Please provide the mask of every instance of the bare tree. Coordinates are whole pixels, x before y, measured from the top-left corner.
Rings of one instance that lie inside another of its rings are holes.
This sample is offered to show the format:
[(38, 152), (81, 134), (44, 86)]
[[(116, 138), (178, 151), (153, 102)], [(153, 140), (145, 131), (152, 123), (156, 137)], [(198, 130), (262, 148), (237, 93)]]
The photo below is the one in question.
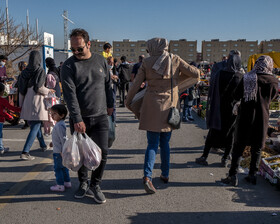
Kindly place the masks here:
[[(6, 55), (9, 59), (9, 62), (7, 67), (8, 73), (12, 73), (12, 63), (18, 61), (27, 56), (29, 52), (42, 46), (43, 42), (42, 39), (42, 35), (37, 35), (34, 28), (31, 27), (27, 30), (22, 23), (17, 24), (15, 20), (11, 17), (9, 17), (8, 23), (4, 12), (0, 11), (0, 54)], [(14, 56), (10, 58), (9, 56)]]

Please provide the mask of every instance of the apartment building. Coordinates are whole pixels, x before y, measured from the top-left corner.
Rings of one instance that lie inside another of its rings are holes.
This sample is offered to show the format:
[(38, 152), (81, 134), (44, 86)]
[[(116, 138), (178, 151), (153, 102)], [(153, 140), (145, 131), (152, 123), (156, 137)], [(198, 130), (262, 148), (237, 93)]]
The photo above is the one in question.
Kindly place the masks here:
[(228, 56), (230, 50), (238, 50), (241, 52), (242, 64), (246, 65), (250, 56), (251, 55), (259, 53), (258, 42), (259, 41), (246, 41), (246, 39), (232, 40), (225, 41), (221, 41), (218, 39), (213, 39), (210, 41), (202, 41), (202, 60), (207, 61), (211, 63), (221, 61), (222, 57), (224, 56)]
[(261, 41), (259, 48), (260, 50), (259, 54), (260, 53), (266, 53), (274, 51), (279, 52), (280, 52), (280, 39), (272, 39), (268, 41)]
[(104, 41), (100, 41), (96, 39), (90, 41), (91, 43), (91, 52), (99, 54), (102, 54), (103, 50), (103, 45), (108, 42)]
[(188, 41), (185, 39), (181, 39), (179, 40), (170, 40), (169, 45), (169, 50), (171, 53), (179, 55), (182, 59), (190, 63), (190, 62), (195, 61), (196, 63), (197, 59), (197, 41)]
[(129, 39), (125, 39), (122, 41), (113, 41), (113, 57), (119, 59), (120, 59), (121, 56), (126, 56), (127, 60), (128, 61), (134, 63), (138, 62), (138, 59), (139, 55), (144, 55), (146, 58), (148, 55), (146, 51), (146, 41), (142, 40), (134, 41), (130, 41)]

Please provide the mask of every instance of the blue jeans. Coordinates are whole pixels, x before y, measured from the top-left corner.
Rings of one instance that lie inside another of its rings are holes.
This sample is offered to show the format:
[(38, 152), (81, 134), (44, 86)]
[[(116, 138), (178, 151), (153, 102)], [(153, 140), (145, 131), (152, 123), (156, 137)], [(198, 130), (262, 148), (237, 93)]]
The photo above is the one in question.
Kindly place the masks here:
[(56, 181), (57, 185), (64, 185), (64, 182), (70, 182), (69, 170), (65, 167), (63, 166), (62, 162), (62, 158), (60, 153), (53, 153), (54, 165), (54, 173), (55, 171)]
[(158, 146), (160, 146), (161, 166), (161, 171), (162, 176), (167, 177), (169, 176), (170, 158), (170, 150), (169, 143), (171, 136), (171, 132), (155, 132), (147, 131), (147, 136), (148, 144), (147, 149), (145, 154), (144, 171), (144, 177), (148, 177), (148, 178), (152, 179), (152, 173), (158, 148)]
[(192, 112), (193, 100), (188, 100), (188, 98), (187, 96), (184, 100), (183, 114), (183, 118), (186, 119), (190, 117), (192, 117), (191, 110)]
[(3, 150), (4, 149), (3, 140), (3, 123), (0, 123), (0, 150)]
[(37, 136), (41, 148), (46, 147), (46, 145), (42, 134), (41, 127), (41, 121), (30, 121), (28, 122), (30, 126), (30, 131), (24, 146), (22, 153), (29, 153), (30, 149), (31, 148), (34, 141)]

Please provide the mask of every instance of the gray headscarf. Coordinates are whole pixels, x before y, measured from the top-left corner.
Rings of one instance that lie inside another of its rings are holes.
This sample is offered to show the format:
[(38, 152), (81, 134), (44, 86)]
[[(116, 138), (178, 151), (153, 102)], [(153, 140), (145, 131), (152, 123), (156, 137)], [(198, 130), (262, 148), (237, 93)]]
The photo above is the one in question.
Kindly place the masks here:
[(170, 59), (168, 51), (168, 43), (167, 39), (163, 38), (154, 38), (147, 41), (147, 48), (150, 55), (151, 56), (159, 56), (159, 57), (155, 63), (152, 68), (159, 74), (163, 76), (168, 75), (170, 70), (171, 59)]
[(272, 75), (273, 65), (273, 60), (270, 56), (264, 55), (263, 55), (259, 57), (256, 62), (253, 69), (249, 72), (244, 75), (244, 94), (245, 102), (247, 101), (254, 100), (256, 99), (257, 89), (257, 73), (268, 74)]

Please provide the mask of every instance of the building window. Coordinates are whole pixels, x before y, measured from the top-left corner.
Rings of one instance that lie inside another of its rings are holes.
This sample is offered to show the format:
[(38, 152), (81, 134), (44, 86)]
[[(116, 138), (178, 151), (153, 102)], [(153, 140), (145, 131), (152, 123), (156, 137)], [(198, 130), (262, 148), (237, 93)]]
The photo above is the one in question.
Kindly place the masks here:
[(145, 47), (147, 45), (145, 44), (141, 44), (140, 47)]
[(189, 47), (193, 47), (195, 45), (193, 44), (189, 44)]
[(254, 52), (254, 49), (250, 49), (250, 52)]
[(273, 46), (273, 44), (269, 44), (266, 46), (271, 47)]
[(179, 50), (176, 48), (174, 49), (172, 50), (176, 52)]
[(191, 57), (194, 55), (192, 54), (187, 55)]
[(134, 54), (130, 54), (131, 57), (134, 57), (136, 55)]
[(142, 49), (139, 51), (144, 52), (146, 51), (146, 49)]
[(116, 44), (116, 47), (119, 47), (120, 45), (121, 44)]
[(210, 52), (211, 52), (211, 49), (208, 49), (205, 51)]
[(134, 44), (129, 45), (132, 47), (133, 47), (137, 46)]
[(100, 49), (97, 51), (101, 52), (104, 50)]
[(234, 44), (234, 47), (238, 47), (238, 44)]
[(256, 46), (253, 44), (248, 45), (251, 47), (252, 47)]
[(210, 57), (211, 55), (212, 54), (207, 54), (207, 57)]
[(209, 47), (213, 46), (209, 43), (210, 44), (207, 44), (205, 45)]
[(266, 50), (269, 52), (270, 52), (273, 50), (271, 49)]
[(193, 49), (189, 49), (190, 52), (193, 52)]
[(134, 52), (134, 49), (130, 49), (130, 52)]
[(119, 56), (121, 55), (118, 53), (114, 55)]
[(103, 45), (101, 44), (99, 44), (99, 47), (103, 47)]
[(172, 45), (175, 47), (178, 47), (179, 45), (180, 44), (176, 43)]
[(227, 52), (227, 49), (222, 49), (222, 52)]
[(116, 52), (120, 52), (120, 49), (118, 48), (115, 49)]
[(223, 44), (223, 47), (227, 47), (227, 44)]

